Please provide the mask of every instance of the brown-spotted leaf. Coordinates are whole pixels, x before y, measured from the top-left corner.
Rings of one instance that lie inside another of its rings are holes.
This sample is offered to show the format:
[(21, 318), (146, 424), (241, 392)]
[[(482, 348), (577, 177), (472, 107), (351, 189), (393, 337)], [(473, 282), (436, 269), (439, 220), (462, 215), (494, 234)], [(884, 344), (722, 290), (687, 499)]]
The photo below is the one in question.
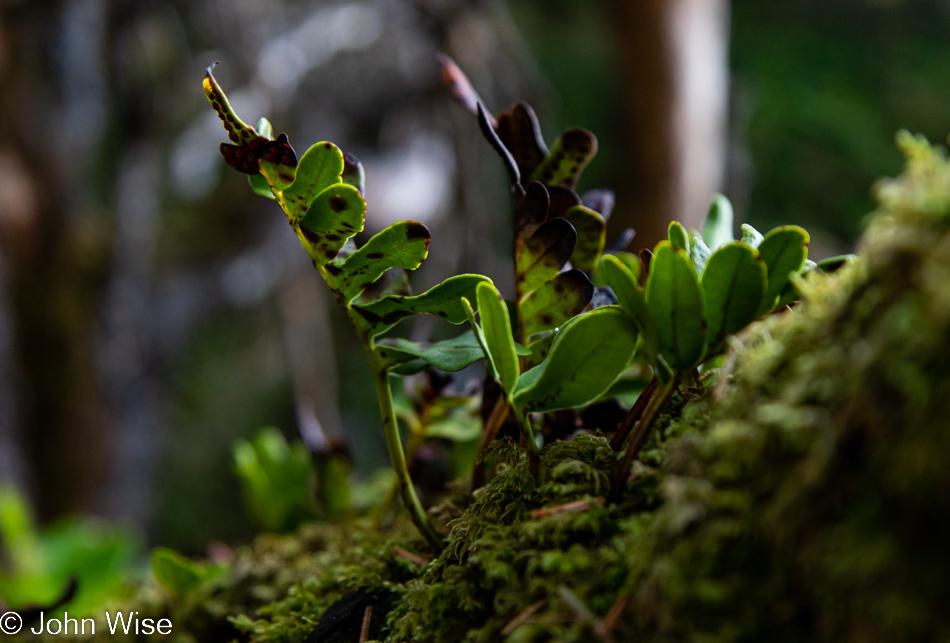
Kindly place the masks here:
[(551, 219), (538, 227), (530, 237), (523, 239), (516, 239), (515, 246), (516, 278), (516, 287), (520, 298), (537, 288), (558, 273), (571, 256), (577, 239), (577, 234), (572, 225), (565, 218)]
[(366, 205), (359, 192), (355, 187), (342, 183), (338, 183), (325, 189), (314, 198), (298, 222), (301, 239), (316, 265), (325, 265), (335, 258), (348, 239), (362, 230)]
[(315, 197), (330, 186), (341, 183), (341, 175), (344, 171), (345, 165), (343, 154), (333, 143), (324, 141), (312, 145), (302, 156), (296, 172), (296, 177), (292, 185), (284, 190), (283, 198), (292, 220), (296, 220)]
[(496, 129), (498, 136), (511, 153), (519, 169), (523, 179), (527, 179), (547, 156), (549, 152), (544, 142), (538, 120), (532, 108), (527, 103), (519, 102), (512, 107), (511, 111), (498, 114), (498, 125)]
[(577, 241), (573, 252), (570, 258), (571, 264), (576, 268), (589, 273), (596, 264), (604, 250), (606, 234), (606, 222), (600, 214), (582, 205), (576, 206), (567, 211), (565, 218), (570, 222), (577, 232)]
[(418, 268), (427, 256), (427, 248), (431, 238), (428, 230), (423, 224), (412, 221), (400, 221), (379, 232), (351, 255), (347, 259), (342, 265), (332, 264), (327, 266), (335, 286), (342, 293), (344, 301), (349, 301), (366, 286), (375, 281), (387, 270), (394, 267), (410, 270)]
[(256, 146), (257, 141), (253, 141), (254, 145), (243, 146), (221, 143), (219, 148), (227, 164), (234, 170), (250, 175), (256, 175), (260, 173), (260, 167), (258, 155), (260, 147)]
[(514, 206), (515, 231), (519, 234), (523, 232), (530, 234), (545, 220), (548, 210), (550, 201), (548, 191), (542, 183), (535, 181), (528, 185), (524, 195)]
[(267, 139), (259, 134), (251, 127), (245, 123), (236, 115), (225, 94), (213, 76), (211, 65), (206, 70), (206, 75), (203, 81), (203, 89), (206, 96), (222, 121), (229, 138), (234, 145), (241, 146), (247, 145), (253, 141), (258, 141), (261, 146)]
[(497, 135), (492, 123), (492, 119), (483, 105), (480, 102), (477, 107), (478, 112), (477, 115), (479, 125), (482, 133), (502, 159), (512, 184), (516, 185), (520, 184), (521, 178), (519, 169), (511, 153)]
[(565, 131), (557, 140), (547, 157), (536, 169), (531, 178), (547, 185), (558, 185), (569, 188), (574, 188), (581, 173), (597, 152), (597, 139), (592, 133), (584, 129), (577, 128)]
[(259, 162), (262, 148), (269, 140), (265, 137), (260, 135), (236, 115), (225, 94), (214, 78), (212, 72), (212, 67), (208, 67), (203, 82), (203, 91), (222, 122), (232, 144), (221, 143), (220, 150), (227, 164), (234, 169), (245, 174), (254, 175), (260, 171)]
[(381, 277), (364, 288), (362, 292), (351, 301), (351, 304), (364, 305), (388, 296), (408, 296), (413, 295), (406, 270), (399, 268), (390, 268)]
[(298, 163), (296, 155), (288, 140), (287, 135), (282, 133), (273, 141), (268, 141), (261, 146), (260, 171), (278, 191), (284, 190), (294, 182)]
[(569, 319), (578, 314), (590, 303), (595, 287), (584, 273), (575, 269), (555, 275), (538, 288), (529, 293), (523, 300), (520, 307), (521, 320), (525, 339), (537, 333), (557, 328)]
[(564, 218), (571, 208), (581, 204), (581, 200), (574, 190), (569, 188), (558, 186), (547, 186), (550, 200), (550, 203), (547, 216), (548, 219), (560, 218)]

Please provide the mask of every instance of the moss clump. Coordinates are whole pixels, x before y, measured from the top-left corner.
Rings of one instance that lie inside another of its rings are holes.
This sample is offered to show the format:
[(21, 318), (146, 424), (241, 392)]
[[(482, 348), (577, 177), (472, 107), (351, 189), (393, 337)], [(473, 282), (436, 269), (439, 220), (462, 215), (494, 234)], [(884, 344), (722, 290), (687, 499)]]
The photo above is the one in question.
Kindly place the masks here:
[[(172, 641), (176, 643), (205, 643), (252, 639), (256, 641), (298, 643), (315, 627), (320, 615), (345, 594), (362, 586), (378, 587), (385, 582), (399, 584), (418, 575), (419, 566), (395, 553), (393, 544), (412, 549), (423, 546), (416, 531), (406, 518), (382, 531), (368, 518), (343, 523), (306, 525), (292, 536), (266, 535), (259, 537), (249, 546), (238, 548), (226, 571), (184, 595), (173, 597), (152, 581), (141, 586), (135, 600), (119, 605), (108, 605), (102, 610), (136, 612), (140, 618), (169, 618), (174, 625), (171, 637), (156, 636), (111, 635), (105, 620), (97, 620), (95, 637), (90, 641)], [(378, 617), (373, 632), (380, 633), (383, 623)], [(61, 641), (69, 637), (47, 636), (44, 640)]]
[[(542, 484), (536, 485), (525, 459), (509, 447), (509, 464), (477, 497), (463, 515), (451, 524), (448, 547), (420, 577), (406, 584), (398, 607), (390, 614), (390, 641), (498, 641), (510, 622), (533, 604), (538, 608), (529, 621), (514, 629), (506, 640), (586, 641), (613, 605), (628, 580), (630, 565), (626, 537), (648, 521), (657, 504), (662, 472), (655, 466), (637, 465), (636, 476), (621, 505), (607, 507), (602, 502), (609, 489), (609, 478), (618, 459), (603, 436), (580, 434), (570, 441), (551, 444), (542, 451)], [(674, 435), (695, 430), (709, 421), (706, 401), (695, 402), (680, 413), (684, 400), (678, 397), (675, 416), (668, 415), (645, 460), (652, 465), (659, 464)], [(556, 512), (570, 502), (574, 511)]]
[[(676, 401), (632, 472), (633, 478), (620, 505), (601, 506), (616, 457), (602, 437), (588, 434), (547, 446), (542, 453), (542, 484), (534, 482), (522, 452), (509, 443), (499, 444), (493, 457), (504, 464), (488, 486), (466, 502), (460, 493), (442, 512), (451, 516), (448, 547), (427, 565), (416, 565), (395, 554), (390, 543), (418, 553), (423, 545), (404, 525), (386, 533), (328, 525), (308, 527), (295, 539), (264, 538), (240, 553), (228, 574), (178, 601), (152, 604), (175, 616), (179, 640), (301, 642), (328, 605), (361, 585), (390, 587), (392, 604), (380, 607), (375, 635), (388, 641), (763, 641), (921, 641), (950, 639), (950, 566), (944, 549), (950, 541), (950, 302), (950, 163), (922, 141), (904, 136), (901, 141), (910, 161), (902, 178), (879, 185), (880, 208), (864, 237), (859, 261), (833, 275), (812, 274), (802, 285), (807, 300), (792, 313), (772, 317), (749, 331), (722, 401), (714, 402), (708, 392)], [(553, 507), (577, 501), (572, 511), (550, 511)]]

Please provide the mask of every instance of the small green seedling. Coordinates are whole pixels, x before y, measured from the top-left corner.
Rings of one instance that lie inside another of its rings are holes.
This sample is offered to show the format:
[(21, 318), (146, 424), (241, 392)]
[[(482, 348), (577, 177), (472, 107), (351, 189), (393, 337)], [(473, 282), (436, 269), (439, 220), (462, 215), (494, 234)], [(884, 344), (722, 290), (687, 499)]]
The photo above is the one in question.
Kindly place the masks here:
[(423, 509), (410, 478), (404, 448), (399, 435), (389, 377), (391, 373), (408, 373), (430, 364), (448, 370), (458, 370), (483, 356), (481, 351), (472, 351), (470, 336), (429, 348), (403, 340), (394, 342), (380, 339), (381, 335), (406, 318), (427, 312), (456, 325), (468, 320), (461, 298), (474, 302), (477, 285), (492, 283), (485, 276), (465, 274), (452, 277), (421, 294), (412, 297), (404, 271), (416, 269), (427, 257), (430, 234), (424, 225), (411, 221), (396, 222), (358, 248), (352, 238), (363, 229), (366, 204), (362, 196), (364, 175), (360, 162), (351, 155), (345, 155), (331, 142), (319, 142), (310, 147), (299, 160), (284, 133), (274, 138), (270, 123), (262, 118), (255, 129), (247, 125), (234, 112), (209, 67), (203, 83), (204, 91), (223, 123), (231, 143), (223, 143), (220, 149), (228, 165), (249, 176), (252, 191), (273, 200), (280, 206), (318, 273), (322, 276), (355, 329), (373, 373), (384, 433), (402, 498), (416, 526), (435, 548), (443, 541)]
[(218, 565), (194, 561), (164, 547), (158, 547), (153, 550), (151, 557), (151, 568), (156, 581), (167, 591), (172, 595), (181, 598), (210, 579), (223, 573), (225, 568)]
[(285, 532), (294, 529), (305, 519), (313, 517), (314, 510), (310, 492), (314, 475), (311, 454), (302, 443), (288, 444), (279, 430), (273, 427), (262, 428), (250, 441), (242, 439), (235, 442), (232, 448), (233, 467), (240, 481), (246, 509), (251, 518), (268, 531)]
[(519, 426), (523, 428), (524, 443), (531, 459), (532, 471), (538, 475), (540, 462), (538, 448), (529, 414), (586, 406), (601, 397), (628, 367), (637, 347), (638, 337), (636, 326), (619, 306), (604, 306), (572, 318), (557, 331), (548, 355), (541, 363), (523, 372), (520, 367), (506, 305), (493, 285), (486, 283), (478, 285), (477, 294), (482, 324), (476, 322), (472, 312), (471, 323), (476, 334), (482, 338), (486, 359), (494, 376), (503, 389), (505, 402), (513, 408)]
[[(443, 75), (456, 99), (475, 116), (482, 133), (502, 160), (512, 184), (514, 248), (514, 297), (510, 306), (514, 324), (506, 334), (524, 343), (529, 352), (517, 361), (526, 378), (547, 358), (555, 343), (558, 329), (564, 330), (573, 319), (596, 306), (595, 295), (597, 288), (592, 278), (605, 250), (606, 222), (613, 205), (613, 194), (607, 190), (593, 190), (579, 197), (575, 189), (584, 169), (597, 153), (597, 139), (591, 132), (578, 128), (563, 132), (549, 149), (543, 138), (538, 120), (531, 106), (521, 102), (491, 117), (466, 77), (450, 59), (442, 57)], [(515, 378), (511, 373), (498, 373), (497, 367), (493, 372), (502, 384), (503, 395), (499, 397), (486, 425), (480, 448), (492, 443), (507, 415)], [(566, 397), (552, 400), (553, 408), (573, 408), (583, 403), (569, 404)], [(483, 309), (482, 323), (497, 330), (503, 326), (500, 319), (487, 318)], [(562, 374), (559, 367), (551, 370), (544, 379), (545, 385)], [(478, 486), (483, 478), (477, 465), (473, 478), (474, 486)], [(532, 387), (533, 395), (541, 396), (541, 389)], [(527, 426), (525, 418), (518, 417), (519, 426)], [(519, 399), (528, 400), (526, 388)], [(604, 292), (608, 304), (615, 301)], [(545, 406), (535, 400), (534, 407)]]
[(679, 222), (670, 223), (668, 240), (660, 242), (653, 250), (644, 290), (640, 287), (637, 275), (618, 257), (604, 256), (598, 271), (616, 295), (623, 309), (634, 322), (642, 338), (643, 353), (658, 380), (644, 393), (652, 398), (649, 403), (636, 405), (616, 434), (612, 444), (625, 455), (615, 472), (612, 496), (617, 498), (633, 460), (647, 441), (651, 427), (681, 381), (701, 365), (722, 354), (728, 337), (763, 316), (785, 307), (795, 299), (794, 276), (811, 268), (806, 265), (809, 235), (798, 226), (779, 227), (763, 235), (749, 225), (743, 225), (743, 239), (736, 241), (733, 235), (733, 209), (727, 198), (717, 194), (712, 201), (702, 235), (695, 233), (690, 237)]

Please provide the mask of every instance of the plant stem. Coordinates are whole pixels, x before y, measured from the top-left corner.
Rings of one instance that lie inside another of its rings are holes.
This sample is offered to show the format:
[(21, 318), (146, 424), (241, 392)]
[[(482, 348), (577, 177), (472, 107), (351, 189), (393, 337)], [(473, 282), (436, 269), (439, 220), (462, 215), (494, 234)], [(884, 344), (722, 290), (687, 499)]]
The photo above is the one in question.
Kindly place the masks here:
[(532, 475), (537, 483), (541, 483), (541, 467), (540, 452), (538, 448), (530, 418), (530, 414), (522, 413), (518, 407), (513, 407), (519, 424), (523, 427), (523, 436), (526, 443), (525, 446), (529, 461), (529, 465)]
[[(407, 466), (411, 466), (419, 450), (424, 442), (429, 420), (422, 418), (415, 422), (409, 422), (403, 417), (404, 422), (409, 423), (409, 436), (405, 450)], [(384, 500), (374, 511), (375, 519), (374, 523), (377, 529), (381, 528), (387, 518), (394, 510), (397, 498), (401, 497), (399, 480), (394, 480)], [(432, 412), (426, 412), (423, 416), (429, 416)]]
[(485, 485), (485, 467), (484, 460), (478, 459), (496, 438), (509, 413), (509, 406), (503, 391), (499, 391), (499, 396), (484, 427), (476, 452), (476, 460), (473, 470), (471, 487), (473, 491)]
[(652, 398), (630, 439), (621, 461), (615, 469), (608, 501), (615, 503), (621, 496), (630, 467), (645, 444), (655, 421), (670, 399), (679, 381), (679, 377), (672, 377)]
[(441, 548), (443, 538), (434, 528), (417, 495), (410, 476), (394, 410), (392, 395), (387, 373), (380, 366), (368, 341), (365, 346), (373, 373), (383, 426), (383, 430), (400, 493), (414, 523), (425, 538), (436, 548)]
[(635, 403), (627, 414), (611, 441), (610, 446), (614, 451), (618, 451), (626, 440), (630, 431), (643, 414), (648, 404), (653, 398), (658, 387), (658, 378), (654, 377), (640, 394)]
[[(415, 525), (434, 548), (441, 549), (444, 539), (435, 529), (424, 509), (417, 495), (410, 476), (405, 453), (399, 433), (387, 371), (380, 363), (375, 353), (372, 339), (354, 316), (348, 303), (339, 291), (332, 287), (332, 279), (324, 266), (314, 263), (315, 268), (333, 292), (357, 333), (369, 361), (374, 379), (385, 439), (401, 496)], [(290, 211), (283, 199), (282, 192), (278, 191), (269, 177), (266, 177), (278, 203), (284, 211), (298, 236), (304, 241), (299, 225), (290, 215)]]

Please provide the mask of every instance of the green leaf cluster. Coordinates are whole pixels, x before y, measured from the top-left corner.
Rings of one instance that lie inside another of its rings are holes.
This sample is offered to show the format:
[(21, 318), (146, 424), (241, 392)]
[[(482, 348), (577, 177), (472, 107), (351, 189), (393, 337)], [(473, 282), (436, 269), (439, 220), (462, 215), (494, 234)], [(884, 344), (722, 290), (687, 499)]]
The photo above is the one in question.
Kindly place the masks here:
[(420, 313), (434, 314), (456, 324), (464, 322), (466, 317), (459, 304), (459, 296), (473, 295), (476, 284), (487, 279), (476, 275), (459, 275), (414, 298), (405, 292), (393, 293), (381, 292), (378, 298), (362, 296), (385, 277), (390, 281), (399, 278), (393, 275), (418, 268), (427, 258), (430, 233), (423, 224), (411, 221), (398, 222), (377, 233), (358, 249), (351, 239), (363, 230), (366, 204), (362, 196), (364, 173), (358, 159), (329, 142), (319, 142), (311, 146), (298, 160), (285, 134), (272, 141), (273, 127), (263, 117), (255, 129), (245, 124), (234, 112), (209, 68), (204, 79), (204, 90), (223, 123), (233, 144), (222, 144), (221, 151), (229, 165), (249, 175), (254, 192), (273, 199), (282, 207), (302, 246), (363, 335), (369, 340), (391, 328), (402, 319)]
[[(402, 340), (376, 342), (378, 337), (402, 320), (418, 314), (431, 314), (457, 325), (468, 319), (462, 299), (475, 302), (476, 287), (491, 280), (479, 275), (457, 275), (413, 297), (404, 271), (417, 269), (427, 259), (430, 234), (425, 226), (415, 221), (399, 221), (376, 234), (359, 248), (352, 238), (363, 230), (366, 205), (362, 195), (365, 174), (359, 161), (330, 142), (315, 143), (299, 159), (283, 133), (273, 140), (273, 127), (263, 118), (254, 129), (243, 122), (234, 112), (209, 67), (203, 83), (205, 94), (220, 118), (231, 142), (220, 145), (222, 154), (230, 167), (249, 175), (252, 189), (280, 205), (306, 252), (355, 327), (374, 374), (383, 430), (403, 498), (417, 525), (434, 546), (441, 540), (423, 511), (410, 479), (403, 446), (398, 432), (388, 373), (409, 374), (430, 365), (457, 371), (481, 356), (471, 348), (470, 338), (463, 337), (433, 347)], [(285, 512), (262, 501), (262, 489), (268, 485), (265, 468), (251, 456), (257, 452), (247, 445), (239, 445), (243, 479), (256, 516), (272, 526), (285, 520)]]
[[(536, 115), (529, 105), (521, 102), (491, 118), (481, 104), (477, 103), (477, 116), (483, 133), (502, 158), (513, 184), (514, 222), (515, 308), (517, 312), (517, 334), (529, 347), (587, 308), (591, 304), (595, 288), (590, 276), (605, 249), (606, 221), (613, 203), (613, 195), (603, 189), (581, 197), (574, 190), (582, 172), (597, 153), (597, 138), (587, 130), (572, 129), (560, 134), (549, 151), (544, 141)], [(539, 346), (536, 358), (543, 358), (547, 349)]]
[(310, 453), (302, 443), (289, 445), (279, 430), (273, 427), (262, 428), (250, 441), (242, 439), (235, 442), (232, 449), (234, 471), (240, 481), (246, 509), (251, 518), (266, 530), (274, 532), (285, 532), (296, 528), (302, 521), (315, 515), (310, 491), (314, 476)]
[[(633, 319), (642, 337), (643, 351), (657, 375), (663, 379), (682, 374), (723, 352), (728, 337), (762, 316), (783, 308), (796, 299), (795, 276), (816, 266), (806, 264), (809, 234), (798, 226), (785, 226), (774, 229), (763, 235), (749, 225), (742, 225), (743, 235), (739, 241), (733, 237), (733, 211), (728, 199), (718, 194), (713, 199), (702, 233), (694, 232), (690, 236), (679, 222), (670, 223), (668, 240), (660, 242), (650, 254), (645, 286), (641, 286), (637, 269), (632, 269), (633, 261), (605, 255), (596, 272), (612, 289), (624, 311)], [(847, 258), (836, 258), (838, 263)]]
[(222, 566), (191, 560), (172, 550), (162, 547), (158, 547), (153, 550), (151, 558), (151, 566), (153, 575), (158, 583), (173, 596), (181, 598), (204, 583), (224, 573), (226, 569)]
[(637, 328), (619, 306), (604, 306), (569, 319), (555, 334), (549, 353), (539, 364), (522, 372), (513, 337), (507, 308), (497, 290), (489, 283), (477, 287), (481, 324), (471, 321), (476, 334), (482, 338), (486, 357), (507, 398), (522, 419), (528, 413), (580, 407), (595, 401), (618, 379), (633, 358), (638, 338)]
[[(63, 612), (57, 607), (65, 594), (69, 599), (67, 608), (71, 616), (80, 618), (96, 615), (95, 611), (108, 601), (128, 598), (130, 594), (129, 579), (135, 577), (141, 545), (135, 533), (88, 518), (67, 518), (39, 528), (26, 497), (11, 486), (2, 485), (0, 489), (0, 545), (4, 561), (0, 568), (0, 601), (13, 611), (33, 606), (41, 607), (50, 615)], [(67, 590), (75, 582), (75, 594)]]

